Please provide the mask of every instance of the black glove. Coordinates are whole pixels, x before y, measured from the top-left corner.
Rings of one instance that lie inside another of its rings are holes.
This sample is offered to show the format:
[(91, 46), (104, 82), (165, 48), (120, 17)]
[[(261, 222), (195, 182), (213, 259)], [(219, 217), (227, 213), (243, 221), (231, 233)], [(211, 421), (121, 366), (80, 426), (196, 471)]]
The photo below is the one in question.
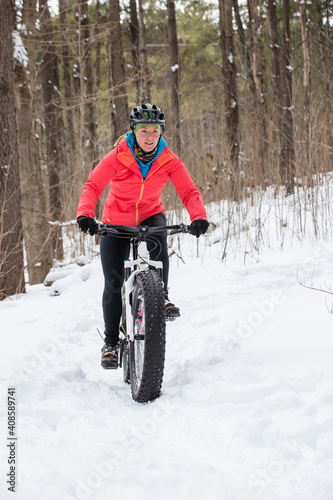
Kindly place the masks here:
[(81, 230), (85, 233), (89, 232), (91, 236), (92, 236), (98, 232), (98, 225), (94, 219), (90, 217), (84, 216), (79, 216), (77, 220), (77, 222)]
[(189, 227), (189, 231), (190, 233), (198, 238), (201, 234), (205, 234), (209, 226), (209, 222), (207, 220), (201, 219), (197, 219), (199, 220), (194, 220)]

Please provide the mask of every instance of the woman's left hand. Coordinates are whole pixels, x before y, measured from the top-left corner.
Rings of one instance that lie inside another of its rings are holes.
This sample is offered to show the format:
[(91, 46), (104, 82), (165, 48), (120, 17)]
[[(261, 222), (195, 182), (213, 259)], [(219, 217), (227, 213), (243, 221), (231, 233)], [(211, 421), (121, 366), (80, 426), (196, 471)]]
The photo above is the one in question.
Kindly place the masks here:
[(199, 219), (193, 221), (190, 226), (190, 233), (199, 238), (200, 235), (205, 234), (209, 226), (209, 222), (207, 220), (203, 219)]

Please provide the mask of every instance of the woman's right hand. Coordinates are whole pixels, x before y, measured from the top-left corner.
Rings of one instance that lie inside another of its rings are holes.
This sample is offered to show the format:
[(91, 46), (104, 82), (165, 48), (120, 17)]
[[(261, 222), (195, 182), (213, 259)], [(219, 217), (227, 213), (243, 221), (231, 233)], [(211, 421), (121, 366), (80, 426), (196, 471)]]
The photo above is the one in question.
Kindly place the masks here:
[(84, 216), (79, 216), (77, 220), (77, 222), (81, 230), (85, 233), (89, 232), (91, 236), (92, 236), (98, 232), (98, 225), (94, 219), (90, 217)]

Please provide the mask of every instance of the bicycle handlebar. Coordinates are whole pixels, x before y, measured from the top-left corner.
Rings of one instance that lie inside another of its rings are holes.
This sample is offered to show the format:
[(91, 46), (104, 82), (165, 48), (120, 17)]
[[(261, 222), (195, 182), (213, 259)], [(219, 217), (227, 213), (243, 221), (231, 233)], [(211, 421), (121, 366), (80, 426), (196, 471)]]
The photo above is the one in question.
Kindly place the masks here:
[(191, 233), (190, 226), (185, 224), (165, 226), (157, 226), (153, 227), (145, 226), (132, 227), (130, 226), (118, 225), (98, 224), (98, 234), (103, 235), (111, 235), (125, 237), (135, 237), (139, 235), (158, 234), (162, 234), (166, 230), (171, 232), (167, 233), (171, 235), (179, 233)]

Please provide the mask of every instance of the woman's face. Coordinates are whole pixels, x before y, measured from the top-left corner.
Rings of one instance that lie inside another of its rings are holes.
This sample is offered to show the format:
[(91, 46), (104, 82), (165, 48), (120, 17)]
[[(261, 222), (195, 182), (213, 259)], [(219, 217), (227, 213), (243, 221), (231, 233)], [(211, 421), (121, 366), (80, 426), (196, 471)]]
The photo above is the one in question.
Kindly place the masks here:
[(141, 149), (145, 152), (149, 152), (153, 150), (157, 145), (160, 136), (160, 132), (159, 128), (153, 125), (146, 125), (148, 126), (143, 126), (138, 129), (136, 133), (136, 138), (137, 142)]

